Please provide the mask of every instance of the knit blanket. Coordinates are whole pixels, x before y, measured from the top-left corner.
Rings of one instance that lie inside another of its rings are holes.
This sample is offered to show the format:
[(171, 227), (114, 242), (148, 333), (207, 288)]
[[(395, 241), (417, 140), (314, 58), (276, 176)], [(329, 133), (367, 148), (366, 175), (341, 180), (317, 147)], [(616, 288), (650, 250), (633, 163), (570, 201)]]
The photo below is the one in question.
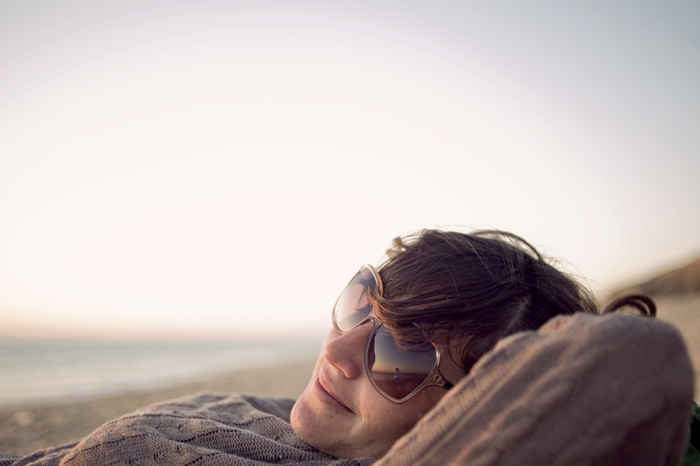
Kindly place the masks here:
[(0, 454), (0, 466), (187, 465), (201, 466), (294, 464), (299, 465), (355, 465), (396, 466), (419, 465), (521, 466), (560, 465), (678, 465), (684, 455), (693, 393), (693, 371), (680, 333), (670, 325), (650, 318), (619, 315), (601, 317), (581, 314), (554, 319), (537, 332), (521, 332), (501, 341), (431, 411), (382, 458), (336, 459), (313, 448), (296, 437), (288, 421), (293, 400), (237, 395), (203, 393), (153, 405), (107, 423), (80, 442), (39, 451), (26, 457)]
[(58, 464), (75, 466), (116, 465), (246, 465), (293, 464), (347, 466), (359, 466), (371, 464), (373, 460), (338, 460), (307, 445), (295, 435), (289, 423), (289, 416), (294, 400), (285, 399), (259, 398), (253, 396), (201, 393), (166, 402), (155, 404), (105, 424), (80, 442), (38, 452), (24, 459), (20, 464), (49, 466)]

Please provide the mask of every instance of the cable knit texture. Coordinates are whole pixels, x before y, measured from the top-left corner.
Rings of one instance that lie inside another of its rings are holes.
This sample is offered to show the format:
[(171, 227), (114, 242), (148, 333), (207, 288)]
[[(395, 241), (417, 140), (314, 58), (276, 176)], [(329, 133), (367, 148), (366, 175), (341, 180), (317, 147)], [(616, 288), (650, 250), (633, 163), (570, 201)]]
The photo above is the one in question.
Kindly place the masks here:
[[(552, 320), (538, 332), (522, 332), (503, 340), (473, 368), (469, 376), (462, 380), (407, 434), (374, 466), (450, 465), (489, 466), (678, 465), (685, 450), (693, 391), (693, 371), (680, 334), (671, 325), (645, 317), (615, 315), (602, 317), (579, 314)], [(292, 464), (305, 465), (372, 465), (373, 459), (338, 460), (312, 448), (295, 436), (288, 421), (293, 400), (218, 394), (198, 394), (150, 406), (106, 424), (80, 442), (45, 450), (23, 458), (0, 455), (0, 466), (41, 465), (89, 466), (110, 465), (195, 465), (199, 466)]]
[(357, 466), (371, 464), (373, 460), (338, 460), (307, 445), (295, 435), (289, 423), (289, 416), (294, 400), (261, 398), (251, 396), (203, 393), (153, 405), (105, 424), (76, 445), (69, 445), (63, 448), (32, 455), (16, 465), (39, 465), (91, 466), (104, 465), (193, 465), (197, 466), (295, 464), (314, 465)]

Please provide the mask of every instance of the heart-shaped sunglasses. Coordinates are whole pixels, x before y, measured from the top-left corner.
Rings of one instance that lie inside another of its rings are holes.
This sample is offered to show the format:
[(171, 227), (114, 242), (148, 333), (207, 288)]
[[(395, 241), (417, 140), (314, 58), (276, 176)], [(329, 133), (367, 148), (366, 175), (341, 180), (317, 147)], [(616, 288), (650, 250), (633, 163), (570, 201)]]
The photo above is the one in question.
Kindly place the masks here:
[(333, 324), (337, 332), (345, 334), (362, 325), (371, 321), (373, 326), (368, 341), (365, 354), (365, 367), (367, 375), (374, 386), (384, 397), (395, 403), (405, 403), (424, 388), (435, 386), (450, 390), (453, 386), (440, 372), (439, 368), (442, 352), (440, 348), (431, 343), (414, 344), (408, 343), (397, 344), (392, 334), (375, 316), (374, 308), (369, 299), (370, 294), (382, 295), (383, 289), (379, 273), (370, 265), (364, 265), (349, 283), (339, 297), (333, 309)]

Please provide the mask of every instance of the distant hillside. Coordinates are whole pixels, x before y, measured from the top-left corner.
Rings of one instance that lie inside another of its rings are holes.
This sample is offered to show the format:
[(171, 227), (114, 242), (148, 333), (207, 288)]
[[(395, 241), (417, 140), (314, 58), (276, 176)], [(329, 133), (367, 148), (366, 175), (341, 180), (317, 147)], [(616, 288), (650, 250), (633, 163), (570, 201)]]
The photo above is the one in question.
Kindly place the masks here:
[(640, 291), (645, 294), (658, 296), (663, 295), (675, 295), (696, 292), (700, 291), (700, 259), (697, 259), (686, 266), (682, 268), (665, 273), (646, 282), (634, 287), (633, 290)]

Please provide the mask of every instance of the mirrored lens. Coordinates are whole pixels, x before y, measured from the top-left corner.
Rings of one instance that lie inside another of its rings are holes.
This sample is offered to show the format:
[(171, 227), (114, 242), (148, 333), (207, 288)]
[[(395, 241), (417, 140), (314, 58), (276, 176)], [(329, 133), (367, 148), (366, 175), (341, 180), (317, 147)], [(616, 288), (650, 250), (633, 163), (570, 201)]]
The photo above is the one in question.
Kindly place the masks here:
[(371, 314), (373, 308), (368, 298), (368, 292), (373, 292), (376, 288), (376, 282), (370, 268), (363, 268), (352, 280), (341, 295), (336, 303), (333, 314), (334, 322), (338, 330), (342, 332), (348, 332)]
[(398, 401), (408, 396), (420, 386), (433, 371), (437, 363), (437, 354), (436, 349), (432, 344), (408, 345), (404, 348), (398, 346), (390, 332), (382, 325), (378, 330), (374, 339), (369, 348), (366, 362), (372, 378), (377, 388)]

